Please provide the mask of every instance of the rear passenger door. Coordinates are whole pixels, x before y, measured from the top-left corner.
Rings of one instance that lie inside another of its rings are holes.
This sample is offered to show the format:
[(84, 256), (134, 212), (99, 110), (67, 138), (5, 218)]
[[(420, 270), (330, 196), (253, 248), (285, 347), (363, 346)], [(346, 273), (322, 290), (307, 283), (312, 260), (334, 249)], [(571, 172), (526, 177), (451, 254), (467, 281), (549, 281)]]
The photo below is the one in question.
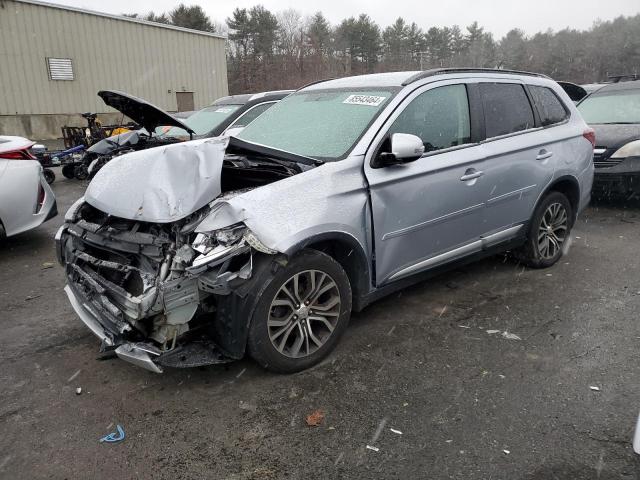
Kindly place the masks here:
[(478, 86), (484, 112), (485, 140), (483, 144), (486, 153), (485, 164), (485, 172), (488, 189), (484, 219), (486, 235), (505, 233), (509, 236), (518, 233), (517, 225), (529, 221), (537, 198), (553, 178), (555, 163), (553, 148), (550, 144), (551, 137), (545, 129), (541, 128), (538, 116), (534, 109), (527, 91), (522, 83), (497, 80), (493, 82), (480, 82)]

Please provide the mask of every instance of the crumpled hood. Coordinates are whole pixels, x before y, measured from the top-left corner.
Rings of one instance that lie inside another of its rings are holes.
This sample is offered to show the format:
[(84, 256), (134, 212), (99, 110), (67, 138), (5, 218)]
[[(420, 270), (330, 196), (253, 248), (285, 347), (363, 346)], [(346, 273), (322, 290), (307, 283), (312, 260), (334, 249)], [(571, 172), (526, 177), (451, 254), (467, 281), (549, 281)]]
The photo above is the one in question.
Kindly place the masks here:
[(198, 210), (221, 194), (221, 173), (226, 145), (226, 139), (202, 139), (134, 152), (117, 157), (105, 165), (96, 175), (89, 185), (85, 194), (85, 201), (100, 210), (116, 217), (149, 222), (168, 223), (179, 220)]
[(108, 154), (120, 148), (135, 145), (140, 141), (140, 131), (134, 130), (109, 137), (98, 141), (86, 150), (88, 152), (100, 155)]

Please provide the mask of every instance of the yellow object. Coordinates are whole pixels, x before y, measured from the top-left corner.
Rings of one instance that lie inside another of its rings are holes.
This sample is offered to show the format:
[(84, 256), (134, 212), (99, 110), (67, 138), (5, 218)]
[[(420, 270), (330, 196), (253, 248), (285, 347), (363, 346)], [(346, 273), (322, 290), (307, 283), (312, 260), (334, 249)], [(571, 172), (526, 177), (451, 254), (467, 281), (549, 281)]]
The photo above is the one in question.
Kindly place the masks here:
[(123, 127), (120, 127), (113, 129), (110, 136), (113, 136), (118, 135), (124, 133), (126, 133), (130, 131), (130, 129)]

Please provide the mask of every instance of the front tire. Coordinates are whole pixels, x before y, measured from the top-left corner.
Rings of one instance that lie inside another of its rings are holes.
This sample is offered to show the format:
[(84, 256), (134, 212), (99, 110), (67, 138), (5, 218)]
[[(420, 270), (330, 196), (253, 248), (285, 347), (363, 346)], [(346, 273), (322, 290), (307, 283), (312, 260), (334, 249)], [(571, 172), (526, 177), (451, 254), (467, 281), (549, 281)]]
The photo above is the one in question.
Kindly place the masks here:
[(70, 179), (74, 179), (75, 177), (74, 171), (76, 167), (72, 164), (67, 164), (69, 165), (64, 165), (62, 168), (62, 173), (65, 178)]
[(535, 210), (530, 224), (526, 242), (516, 254), (517, 258), (526, 265), (533, 268), (547, 268), (556, 263), (563, 256), (563, 248), (569, 238), (571, 229), (573, 225), (573, 212), (570, 202), (564, 194), (555, 191), (548, 194), (538, 205)]
[(352, 293), (348, 277), (341, 265), (330, 256), (318, 251), (307, 249), (293, 256), (286, 266), (276, 273), (262, 293), (252, 316), (247, 345), (250, 356), (266, 369), (280, 373), (291, 373), (303, 370), (320, 362), (331, 352), (347, 327), (351, 313)]
[(74, 170), (74, 174), (75, 178), (82, 181), (87, 179), (89, 174), (88, 170), (86, 165), (82, 164), (83, 165), (76, 166)]

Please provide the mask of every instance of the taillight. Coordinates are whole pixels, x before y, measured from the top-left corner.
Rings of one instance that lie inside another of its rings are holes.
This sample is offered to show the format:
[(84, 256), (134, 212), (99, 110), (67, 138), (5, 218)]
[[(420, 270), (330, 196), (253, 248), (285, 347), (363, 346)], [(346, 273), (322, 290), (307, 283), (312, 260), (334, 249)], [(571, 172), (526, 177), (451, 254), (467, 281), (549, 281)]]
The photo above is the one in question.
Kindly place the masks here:
[(45, 200), (45, 192), (41, 182), (39, 182), (38, 185), (38, 195), (36, 213), (40, 212)]
[(592, 144), (592, 147), (595, 147), (596, 143), (596, 139), (595, 132), (593, 129), (588, 129), (584, 131), (583, 136), (586, 139)]
[(0, 153), (0, 158), (5, 159), (10, 159), (20, 160), (24, 159), (29, 160), (37, 159), (27, 150), (17, 150), (13, 151)]

